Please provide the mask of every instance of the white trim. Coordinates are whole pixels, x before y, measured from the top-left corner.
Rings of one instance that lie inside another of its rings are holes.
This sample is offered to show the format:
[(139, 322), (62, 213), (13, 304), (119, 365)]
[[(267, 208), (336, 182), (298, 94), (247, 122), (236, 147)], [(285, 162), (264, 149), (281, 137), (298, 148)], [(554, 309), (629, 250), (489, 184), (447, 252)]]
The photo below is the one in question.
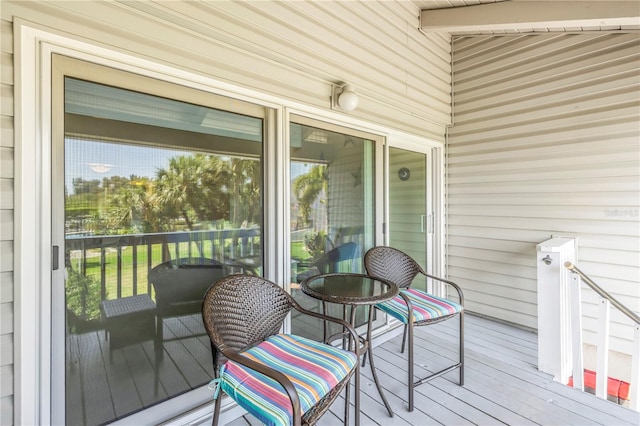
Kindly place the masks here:
[[(406, 140), (418, 146), (443, 146), (438, 143), (410, 134), (386, 128), (328, 110), (321, 109), (234, 85), (113, 50), (15, 18), (14, 24), (15, 92), (15, 210), (14, 274), (15, 362), (14, 407), (16, 424), (49, 424), (61, 421), (52, 418), (51, 361), (52, 346), (51, 335), (51, 248), (51, 194), (48, 190), (51, 170), (51, 54), (56, 53), (83, 60), (238, 99), (272, 108), (277, 111), (279, 127), (275, 131), (276, 150), (269, 158), (267, 163), (288, 158), (288, 152), (278, 152), (284, 147), (283, 140), (287, 134), (286, 124), (289, 112), (376, 134), (391, 140)], [(273, 230), (283, 226), (282, 232), (275, 232), (274, 242), (281, 236), (286, 243), (287, 228), (283, 225), (288, 213), (285, 202), (279, 208), (273, 207), (265, 213)], [(288, 171), (274, 173), (271, 178), (284, 187)], [(205, 417), (211, 412), (211, 406), (195, 409), (190, 415)], [(275, 267), (278, 258), (274, 254), (267, 261)]]

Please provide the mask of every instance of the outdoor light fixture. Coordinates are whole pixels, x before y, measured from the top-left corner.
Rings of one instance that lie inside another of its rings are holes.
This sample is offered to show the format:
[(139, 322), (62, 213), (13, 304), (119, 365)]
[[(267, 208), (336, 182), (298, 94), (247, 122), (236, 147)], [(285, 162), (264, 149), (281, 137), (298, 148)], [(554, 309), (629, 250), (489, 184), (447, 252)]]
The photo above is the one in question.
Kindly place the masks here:
[(333, 85), (332, 103), (332, 107), (341, 109), (344, 111), (351, 111), (355, 110), (358, 105), (359, 100), (354, 88), (350, 85), (347, 84), (340, 87)]

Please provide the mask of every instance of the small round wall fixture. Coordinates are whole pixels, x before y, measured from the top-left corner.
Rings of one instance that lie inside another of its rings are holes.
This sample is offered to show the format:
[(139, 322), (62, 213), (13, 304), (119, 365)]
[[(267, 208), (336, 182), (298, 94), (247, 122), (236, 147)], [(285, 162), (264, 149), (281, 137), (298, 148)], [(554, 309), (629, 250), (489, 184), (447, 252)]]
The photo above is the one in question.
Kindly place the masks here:
[(350, 111), (355, 110), (358, 105), (359, 100), (354, 88), (350, 85), (344, 85), (341, 92), (338, 96), (338, 100), (337, 101), (340, 108), (345, 111)]
[(410, 171), (408, 168), (404, 167), (403, 167), (398, 170), (398, 175), (400, 180), (405, 181), (409, 179), (410, 177)]

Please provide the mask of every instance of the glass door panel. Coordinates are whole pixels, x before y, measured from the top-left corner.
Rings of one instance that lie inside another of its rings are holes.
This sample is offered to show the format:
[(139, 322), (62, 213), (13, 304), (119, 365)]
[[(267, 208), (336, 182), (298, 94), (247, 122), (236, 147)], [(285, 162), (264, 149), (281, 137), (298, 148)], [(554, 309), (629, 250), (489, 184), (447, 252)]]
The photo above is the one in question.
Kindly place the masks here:
[[(359, 273), (364, 271), (362, 259), (364, 252), (373, 245), (375, 212), (375, 160), (376, 140), (365, 136), (349, 133), (349, 129), (328, 128), (319, 123), (305, 124), (296, 121), (293, 117), (290, 126), (290, 180), (291, 190), (290, 199), (291, 237), (291, 287), (293, 296), (306, 308), (322, 312), (321, 303), (303, 294), (299, 289), (299, 284), (306, 278), (323, 273), (338, 272), (348, 272)], [(293, 316), (291, 332), (319, 340), (322, 336), (322, 323), (306, 317)], [(342, 317), (342, 305), (330, 305), (328, 314)], [(366, 311), (360, 308), (357, 318), (359, 324), (364, 324)]]
[[(201, 319), (201, 301), (205, 291), (215, 280), (232, 273), (262, 274), (263, 178), (263, 142), (264, 114), (249, 115), (64, 76), (64, 132), (60, 162), (63, 166), (57, 197), (64, 197), (64, 245), (66, 274), (64, 286), (65, 337), (65, 408), (67, 424), (101, 424), (111, 422), (207, 384), (213, 375), (210, 344)], [(226, 100), (230, 107), (238, 110), (236, 101)], [(208, 96), (198, 92), (197, 96), (206, 101)]]
[[(389, 245), (405, 252), (411, 256), (426, 270), (427, 248), (427, 237), (429, 217), (427, 211), (427, 183), (426, 174), (427, 156), (423, 153), (389, 147)], [(418, 275), (412, 286), (424, 290), (426, 285), (425, 277)]]

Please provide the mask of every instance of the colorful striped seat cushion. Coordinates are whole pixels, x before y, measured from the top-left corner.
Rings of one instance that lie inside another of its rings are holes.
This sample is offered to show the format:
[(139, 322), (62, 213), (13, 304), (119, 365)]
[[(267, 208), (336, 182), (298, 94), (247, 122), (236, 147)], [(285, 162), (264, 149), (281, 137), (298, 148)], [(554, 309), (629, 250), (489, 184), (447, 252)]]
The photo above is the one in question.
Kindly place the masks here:
[[(463, 307), (458, 303), (442, 298), (437, 297), (423, 291), (410, 288), (401, 290), (401, 292), (408, 296), (413, 306), (414, 322), (419, 322), (427, 320), (433, 320), (442, 317), (455, 314), (462, 311)], [(375, 305), (376, 306), (404, 323), (408, 323), (408, 314), (407, 305), (404, 299), (399, 295), (389, 301)]]
[[(314, 405), (341, 381), (346, 378), (356, 365), (357, 359), (354, 353), (294, 335), (280, 334), (270, 337), (265, 341), (243, 352), (244, 356), (281, 372), (291, 380), (299, 396), (302, 415)], [(222, 368), (220, 376), (221, 389), (225, 392), (241, 406), (266, 425), (292, 425), (292, 409), (290, 400), (284, 388), (276, 381), (254, 370), (229, 360)]]

